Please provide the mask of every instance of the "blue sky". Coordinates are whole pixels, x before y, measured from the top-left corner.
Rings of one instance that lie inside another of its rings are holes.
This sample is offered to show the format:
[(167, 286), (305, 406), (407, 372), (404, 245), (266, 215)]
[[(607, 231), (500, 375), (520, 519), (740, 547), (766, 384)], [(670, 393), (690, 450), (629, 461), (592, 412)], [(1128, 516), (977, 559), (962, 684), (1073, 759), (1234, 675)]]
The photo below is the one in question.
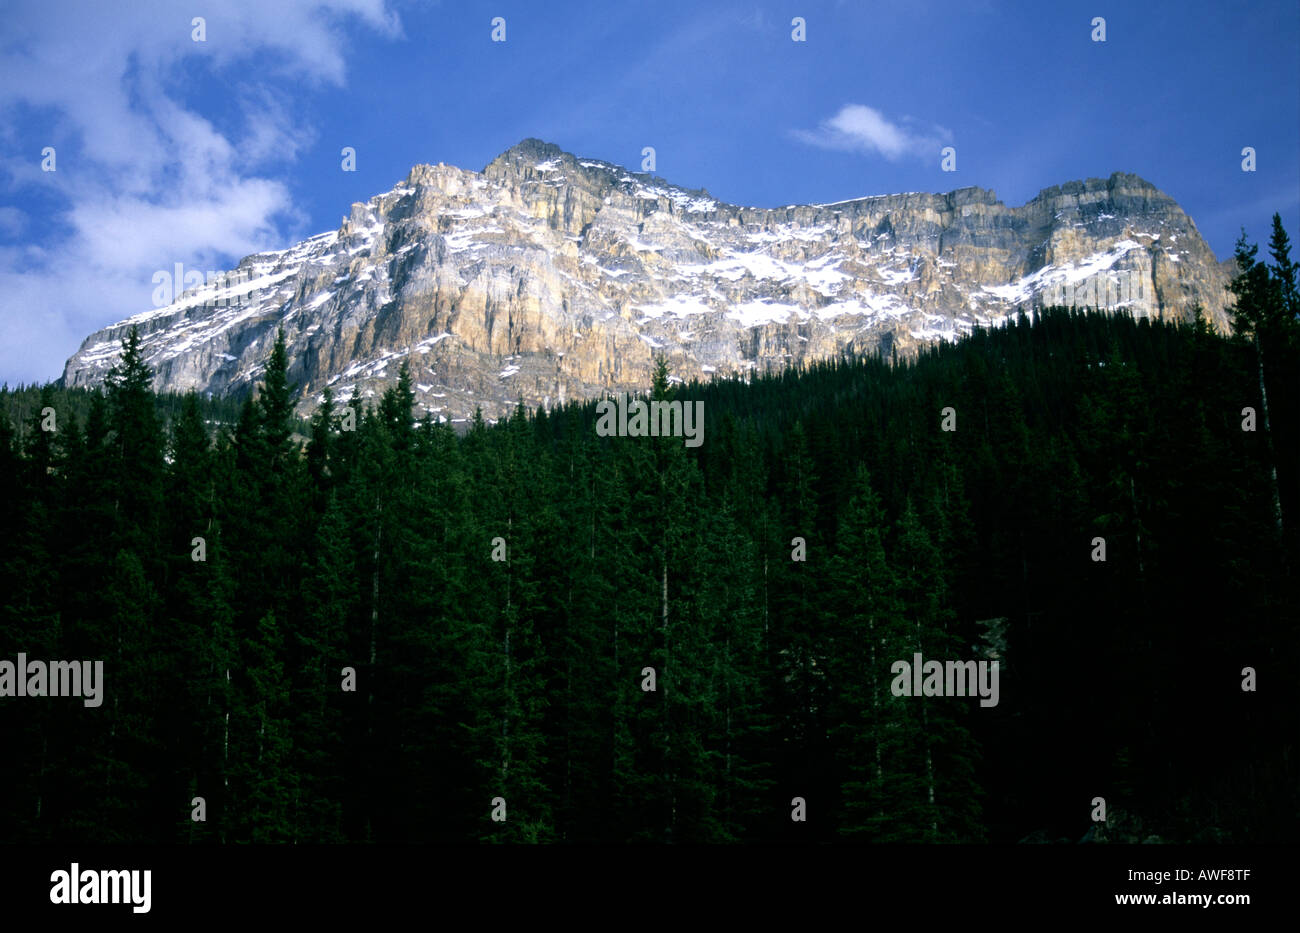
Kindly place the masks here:
[[(645, 145), (656, 149), (658, 175), (734, 203), (767, 206), (979, 185), (1018, 206), (1049, 185), (1123, 170), (1140, 174), (1177, 199), (1223, 259), (1241, 229), (1263, 242), (1274, 210), (1300, 241), (1300, 3), (1053, 2), (654, 2), (416, 2), (412, 0), (130, 0), (120, 3), (8, 0), (0, 20), (0, 382), (48, 381), (91, 330), (151, 307), (152, 275), (177, 263), (202, 270), (229, 268), (244, 255), (337, 227), (350, 205), (392, 187), (419, 161), (478, 169), (519, 140), (534, 135), (577, 153), (638, 168)], [(939, 148), (956, 148), (957, 172), (941, 172)], [(1240, 170), (1244, 146), (1257, 150), (1257, 172)], [(357, 150), (356, 172), (340, 170), (344, 145)], [(491, 42), (492, 18), (506, 18), (506, 42)], [(806, 20), (807, 42), (790, 40), (794, 16)], [(193, 42), (193, 16), (205, 17), (206, 42)], [(55, 172), (40, 171), (46, 146), (55, 147)], [(1091, 41), (1096, 16), (1105, 17), (1106, 42)]]

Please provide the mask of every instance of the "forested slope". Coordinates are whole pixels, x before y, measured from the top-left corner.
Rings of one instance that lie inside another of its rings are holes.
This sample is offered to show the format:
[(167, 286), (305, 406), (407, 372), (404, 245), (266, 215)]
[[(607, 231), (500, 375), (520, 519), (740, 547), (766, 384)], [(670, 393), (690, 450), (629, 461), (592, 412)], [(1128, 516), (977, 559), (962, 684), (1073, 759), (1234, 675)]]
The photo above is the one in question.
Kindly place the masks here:
[[(105, 660), (105, 700), (7, 698), (0, 704), (7, 768), (0, 769), (0, 841), (380, 841), (1077, 841), (1092, 829), (1093, 797), (1108, 802), (1093, 839), (1255, 842), (1293, 838), (1297, 820), (1297, 345), (1289, 331), (1269, 347), (1271, 434), (1243, 429), (1243, 408), (1262, 405), (1252, 342), (1133, 318), (1052, 309), (903, 362), (853, 358), (745, 383), (673, 384), (662, 366), (652, 396), (704, 402), (704, 440), (598, 436), (594, 403), (474, 425), (462, 438), (443, 423), (412, 423), (409, 375), (372, 407), (332, 400), (297, 444), (282, 347), (232, 427), (218, 429), (192, 397), (165, 432), (138, 352), (130, 348), (107, 390), (74, 415), (47, 389), (58, 429), (41, 430), (43, 403), (16, 429), (0, 421), (0, 642), (4, 656)], [(927, 658), (999, 659), (1000, 699), (894, 696), (889, 664), (920, 651)], [(1244, 667), (1256, 669), (1257, 689), (1242, 690)], [(806, 821), (791, 820), (794, 797), (804, 798)]]

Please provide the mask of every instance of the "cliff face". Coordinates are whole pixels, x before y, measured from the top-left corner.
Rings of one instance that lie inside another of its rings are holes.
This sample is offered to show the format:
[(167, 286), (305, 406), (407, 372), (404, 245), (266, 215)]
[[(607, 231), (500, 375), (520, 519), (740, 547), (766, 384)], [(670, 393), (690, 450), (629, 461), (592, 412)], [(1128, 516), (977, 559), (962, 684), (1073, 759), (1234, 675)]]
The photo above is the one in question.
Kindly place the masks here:
[(302, 413), (315, 408), (326, 385), (345, 400), (356, 386), (363, 398), (380, 395), (406, 357), (417, 385), (417, 412), (464, 420), (479, 405), (488, 419), (503, 415), (521, 398), (530, 407), (649, 386), (655, 355), (666, 355), (676, 378), (770, 369), (853, 351), (907, 352), (1045, 303), (1128, 310), (1141, 317), (1186, 319), (1198, 302), (1216, 327), (1226, 329), (1227, 273), (1178, 204), (1147, 182), (1128, 173), (1048, 188), (1023, 207), (1009, 208), (984, 189), (889, 195), (830, 204), (764, 209), (738, 207), (599, 160), (580, 159), (538, 140), (525, 140), (478, 173), (447, 166), (417, 165), (399, 186), (353, 208), (341, 227), (285, 250), (246, 257), (226, 279), (187, 291), (170, 304), (129, 318), (89, 337), (65, 366), (65, 385), (101, 382), (131, 325), (138, 325), (158, 389), (226, 394), (259, 379), (278, 327), (284, 327)]

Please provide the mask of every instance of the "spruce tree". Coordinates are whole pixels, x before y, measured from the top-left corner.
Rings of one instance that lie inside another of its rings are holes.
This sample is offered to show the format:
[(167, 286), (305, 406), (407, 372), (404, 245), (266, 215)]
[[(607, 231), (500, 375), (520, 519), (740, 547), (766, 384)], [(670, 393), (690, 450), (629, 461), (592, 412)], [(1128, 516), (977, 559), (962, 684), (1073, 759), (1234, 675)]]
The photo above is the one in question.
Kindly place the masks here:
[(154, 574), (161, 521), (164, 441), (157, 415), (152, 387), (152, 375), (144, 361), (142, 342), (136, 327), (132, 326), (122, 343), (122, 358), (109, 371), (105, 379), (111, 431), (112, 473), (114, 496), (115, 548), (126, 548), (140, 556), (146, 573)]

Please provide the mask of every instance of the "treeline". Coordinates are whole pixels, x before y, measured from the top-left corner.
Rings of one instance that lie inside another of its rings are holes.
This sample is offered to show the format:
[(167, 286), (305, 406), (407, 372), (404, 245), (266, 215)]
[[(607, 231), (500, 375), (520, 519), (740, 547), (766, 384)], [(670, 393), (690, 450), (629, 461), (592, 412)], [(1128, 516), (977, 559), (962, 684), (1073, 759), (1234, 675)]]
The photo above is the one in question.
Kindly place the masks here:
[[(82, 425), (88, 421), (95, 397), (102, 393), (98, 388), (72, 387), (51, 384), (39, 385), (0, 386), (0, 419), (7, 420), (20, 443), (25, 443), (28, 429), (40, 425), (39, 413), (47, 406), (54, 407), (59, 414), (56, 418), (71, 419)], [(204, 423), (213, 429), (225, 425), (233, 426), (237, 422), (243, 403), (242, 398), (197, 396), (196, 400)], [(170, 430), (186, 405), (186, 394), (166, 392), (155, 394), (155, 410), (163, 430)], [(307, 423), (299, 417), (295, 422), (296, 430), (305, 435)]]
[[(1293, 839), (1297, 826), (1297, 412), (1295, 282), (1284, 243), (1272, 266), (1243, 258), (1234, 339), (1193, 327), (1053, 308), (900, 363), (850, 358), (744, 382), (674, 385), (662, 364), (651, 396), (705, 401), (704, 445), (690, 450), (680, 438), (598, 437), (594, 402), (473, 425), (463, 437), (427, 418), (416, 424), (408, 372), (373, 406), (327, 398), (302, 445), (295, 440), (283, 338), (275, 346), (259, 393), (214, 437), (192, 396), (165, 432), (136, 338), (83, 417), (62, 410), (51, 388), (21, 433), (0, 421), (0, 658), (104, 659), (105, 700), (95, 709), (76, 699), (0, 698), (0, 734), (9, 766), (0, 770), (0, 839), (12, 842), (948, 842), (1046, 840), (1264, 841)], [(894, 696), (892, 662), (923, 658), (1000, 661), (1000, 700)], [(43, 407), (55, 408), (58, 430), (40, 430)], [(1094, 797), (1106, 799), (1106, 823), (1093, 823)]]

